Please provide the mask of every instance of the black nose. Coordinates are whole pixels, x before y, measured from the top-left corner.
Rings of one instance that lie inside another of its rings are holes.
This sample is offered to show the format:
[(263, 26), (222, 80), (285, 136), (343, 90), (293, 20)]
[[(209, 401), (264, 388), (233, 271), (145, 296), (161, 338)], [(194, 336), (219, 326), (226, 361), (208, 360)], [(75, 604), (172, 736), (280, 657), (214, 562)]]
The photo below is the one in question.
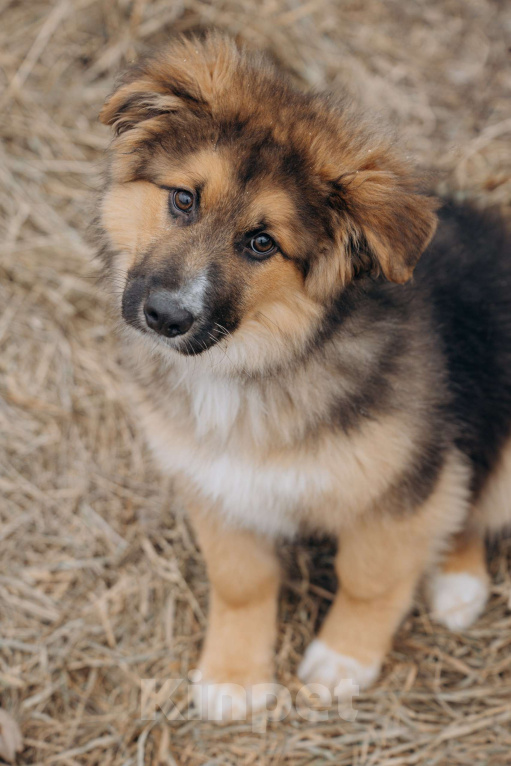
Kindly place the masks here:
[(174, 337), (182, 335), (188, 331), (194, 322), (194, 316), (187, 310), (178, 305), (171, 292), (164, 290), (159, 290), (151, 292), (145, 303), (144, 312), (147, 324), (150, 328), (159, 334), (168, 337)]

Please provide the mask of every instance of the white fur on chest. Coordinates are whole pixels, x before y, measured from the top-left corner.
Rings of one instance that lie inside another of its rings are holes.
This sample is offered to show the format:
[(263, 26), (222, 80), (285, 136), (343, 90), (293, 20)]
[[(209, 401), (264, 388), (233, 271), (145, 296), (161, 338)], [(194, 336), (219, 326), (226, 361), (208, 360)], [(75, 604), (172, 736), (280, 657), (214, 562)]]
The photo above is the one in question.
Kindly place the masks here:
[[(385, 491), (395, 474), (408, 458), (410, 440), (401, 422), (368, 420), (363, 428), (349, 436), (337, 431), (327, 432), (320, 441), (275, 447), (275, 429), (280, 422), (278, 400), (259, 396), (257, 390), (247, 390), (229, 380), (190, 375), (180, 379), (160, 410), (145, 411), (146, 430), (149, 443), (160, 465), (168, 475), (183, 475), (192, 481), (204, 498), (231, 523), (272, 536), (296, 534), (301, 523), (326, 531), (335, 532), (355, 514), (366, 508)], [(183, 396), (177, 389), (182, 385), (186, 386), (187, 396)]]
[[(267, 404), (256, 391), (242, 388), (227, 379), (199, 376), (186, 378), (183, 382), (189, 394), (189, 409), (184, 420), (180, 417), (172, 417), (172, 401), (169, 396), (167, 412), (145, 414), (146, 430), (149, 443), (158, 462), (166, 474), (174, 475), (183, 474), (191, 480), (207, 501), (220, 510), (229, 522), (273, 536), (296, 534), (305, 498), (318, 497), (329, 484), (329, 473), (321, 470), (306, 453), (298, 460), (294, 452), (276, 463), (266, 457), (270, 440), (265, 430)], [(240, 442), (253, 444), (253, 448), (240, 451)], [(259, 447), (252, 443), (254, 434), (258, 435)], [(188, 421), (190, 428), (182, 427)]]
[(299, 464), (292, 466), (275, 466), (268, 463), (254, 463), (227, 450), (217, 455), (196, 445), (193, 449), (159, 443), (152, 437), (151, 445), (160, 464), (166, 473), (182, 473), (192, 480), (206, 498), (221, 511), (229, 522), (247, 528), (272, 536), (296, 534), (305, 503), (313, 496), (320, 497), (330, 484), (328, 473), (320, 469), (317, 465), (311, 466), (309, 460), (306, 467)]

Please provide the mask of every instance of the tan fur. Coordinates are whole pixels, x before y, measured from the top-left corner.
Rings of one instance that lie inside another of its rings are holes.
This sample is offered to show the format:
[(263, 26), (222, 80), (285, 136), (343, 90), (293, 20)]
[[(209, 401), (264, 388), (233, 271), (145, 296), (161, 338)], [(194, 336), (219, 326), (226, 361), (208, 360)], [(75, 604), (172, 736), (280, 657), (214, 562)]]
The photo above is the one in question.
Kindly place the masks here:
[(417, 515), (404, 517), (373, 514), (369, 517), (361, 518), (341, 534), (336, 566), (340, 590), (319, 635), (326, 644), (341, 654), (353, 657), (364, 665), (381, 662), (390, 645), (395, 630), (408, 610), (416, 587), (425, 569), (435, 561), (446, 536), (460, 529), (466, 516), (468, 499), (464, 481), (466, 475), (463, 463), (457, 455), (453, 455), (447, 464), (435, 491)]
[(214, 207), (221, 200), (229, 197), (229, 194), (233, 194), (232, 185), (232, 170), (229, 158), (220, 152), (207, 149), (195, 153), (183, 163), (180, 168), (170, 167), (161, 171), (162, 182), (168, 187), (176, 187), (193, 188), (199, 185), (204, 185), (201, 203), (206, 210)]
[(220, 683), (236, 683), (248, 686), (271, 681), (273, 677), (273, 652), (276, 636), (277, 599), (280, 577), (279, 564), (272, 545), (264, 538), (244, 531), (227, 529), (211, 514), (209, 508), (201, 509), (190, 502), (189, 509), (206, 562), (211, 586), (209, 610), (208, 632), (201, 659), (200, 668), (204, 680)]
[[(182, 108), (182, 101), (175, 96), (166, 93), (164, 86), (160, 85), (152, 78), (138, 78), (138, 79), (118, 89), (106, 102), (100, 112), (100, 120), (106, 124), (113, 125), (116, 130), (122, 129), (124, 126), (122, 121), (130, 117), (135, 119), (142, 110), (158, 105), (173, 109)], [(139, 95), (143, 100), (130, 110), (123, 110), (123, 117), (119, 113), (128, 98)]]
[(247, 229), (253, 228), (261, 220), (267, 220), (271, 222), (269, 233), (273, 235), (286, 253), (293, 253), (295, 248), (295, 235), (297, 223), (297, 215), (295, 207), (288, 193), (281, 189), (270, 187), (266, 184), (261, 186), (254, 200), (247, 213), (246, 223)]
[[(423, 198), (414, 193), (405, 176), (400, 178), (394, 169), (375, 169), (358, 171), (347, 182), (355, 222), (363, 233), (369, 245), (376, 255), (382, 271), (389, 280), (399, 283), (408, 281), (421, 254), (435, 233), (437, 222), (434, 212), (437, 206), (435, 201)], [(402, 219), (407, 220), (407, 227), (403, 233)]]
[(445, 573), (467, 573), (479, 577), (484, 580), (487, 578), (485, 545), (484, 538), (478, 531), (471, 528), (466, 528), (462, 532), (455, 536), (449, 548), (449, 551), (442, 563), (442, 571)]
[[(297, 323), (295, 304), (299, 303), (304, 307), (309, 304), (312, 312), (314, 312), (314, 305), (303, 293), (302, 282), (296, 270), (291, 263), (281, 260), (274, 259), (267, 269), (254, 275), (245, 303), (245, 322), (256, 321), (264, 325), (264, 319), (280, 333), (290, 335), (294, 334)], [(264, 314), (267, 308), (270, 314)]]
[(117, 270), (124, 277), (136, 260), (138, 255), (146, 250), (162, 230), (168, 225), (166, 219), (166, 192), (153, 184), (143, 181), (139, 181), (128, 184), (113, 184), (104, 199), (101, 212), (104, 225), (109, 235), (112, 245), (120, 250), (118, 258)]
[(511, 526), (511, 440), (503, 448), (498, 464), (477, 503), (473, 513), (474, 523), (479, 527), (482, 535), (486, 532), (493, 534)]

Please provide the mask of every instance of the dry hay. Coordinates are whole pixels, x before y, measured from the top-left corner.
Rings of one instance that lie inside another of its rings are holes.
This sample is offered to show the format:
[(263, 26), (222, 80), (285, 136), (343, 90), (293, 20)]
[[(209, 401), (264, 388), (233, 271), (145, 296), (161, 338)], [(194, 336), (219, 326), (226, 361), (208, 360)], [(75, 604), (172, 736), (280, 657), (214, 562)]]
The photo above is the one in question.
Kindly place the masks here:
[[(184, 720), (140, 721), (140, 678), (184, 675), (195, 664), (204, 629), (207, 588), (201, 559), (169, 486), (152, 468), (124, 393), (105, 301), (94, 285), (91, 249), (84, 236), (97, 182), (97, 166), (108, 135), (95, 116), (118, 68), (145, 48), (178, 31), (214, 24), (269, 50), (304, 83), (316, 86), (347, 84), (357, 97), (395, 123), (402, 142), (424, 167), (434, 168), (437, 187), (505, 208), (511, 202), (510, 103), (511, 74), (506, 57), (511, 29), (511, 5), (490, 0), (308, 0), (153, 0), (55, 0), (4, 1), (0, 3), (1, 174), (0, 301), (0, 579), (0, 685), (3, 706), (21, 721), (26, 744), (18, 763), (33, 764), (322, 764), (390, 766), (424, 764), (503, 766), (511, 761), (511, 615), (509, 611), (511, 540), (503, 540), (492, 549), (493, 598), (483, 618), (465, 635), (452, 635), (431, 623), (421, 598), (400, 631), (379, 685), (356, 702), (357, 720), (310, 723), (294, 715), (260, 733), (247, 724), (218, 725)], [(333, 587), (330, 547), (299, 547), (283, 596), (278, 659), (278, 680), (293, 686), (292, 672)]]

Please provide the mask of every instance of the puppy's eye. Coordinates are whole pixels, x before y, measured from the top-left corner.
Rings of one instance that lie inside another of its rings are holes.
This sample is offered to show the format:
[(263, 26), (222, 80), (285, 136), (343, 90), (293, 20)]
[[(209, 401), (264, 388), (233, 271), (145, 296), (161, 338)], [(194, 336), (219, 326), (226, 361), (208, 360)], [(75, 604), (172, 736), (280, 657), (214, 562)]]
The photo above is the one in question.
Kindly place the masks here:
[(252, 237), (249, 242), (250, 254), (261, 258), (267, 257), (276, 251), (277, 247), (273, 239), (267, 234), (261, 233)]
[(177, 189), (170, 192), (170, 204), (172, 212), (179, 215), (186, 215), (192, 212), (195, 204), (195, 196), (192, 192), (182, 189)]

